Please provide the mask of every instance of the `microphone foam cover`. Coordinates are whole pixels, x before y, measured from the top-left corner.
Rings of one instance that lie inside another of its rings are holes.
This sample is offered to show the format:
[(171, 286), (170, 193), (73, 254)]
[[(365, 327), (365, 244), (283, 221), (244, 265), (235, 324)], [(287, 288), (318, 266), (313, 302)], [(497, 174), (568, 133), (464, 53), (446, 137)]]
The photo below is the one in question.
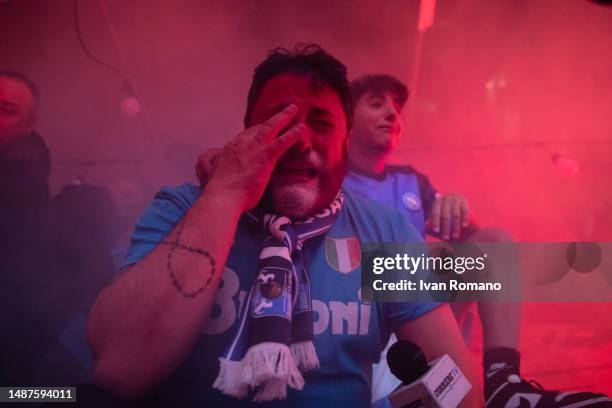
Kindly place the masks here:
[(425, 373), (429, 367), (426, 356), (420, 347), (411, 341), (403, 340), (399, 340), (391, 346), (387, 354), (387, 362), (392, 373), (405, 384), (411, 383)]

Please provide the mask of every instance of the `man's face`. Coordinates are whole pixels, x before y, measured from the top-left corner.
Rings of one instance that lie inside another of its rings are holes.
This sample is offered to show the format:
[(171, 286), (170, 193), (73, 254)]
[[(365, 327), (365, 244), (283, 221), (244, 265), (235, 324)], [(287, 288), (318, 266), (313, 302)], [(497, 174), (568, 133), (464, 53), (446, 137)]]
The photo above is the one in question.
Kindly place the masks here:
[(264, 122), (290, 104), (297, 105), (298, 111), (289, 127), (300, 123), (304, 125), (303, 140), (292, 147), (279, 159), (272, 174), (263, 200), (265, 204), (278, 213), (293, 218), (301, 218), (313, 215), (332, 201), (340, 187), (346, 171), (347, 158), (346, 154), (347, 126), (346, 117), (339, 96), (331, 87), (323, 85), (316, 88), (308, 77), (297, 74), (281, 74), (272, 78), (265, 83), (253, 107), (250, 124), (254, 125)]
[(369, 91), (363, 94), (358, 101), (355, 107), (354, 116), (354, 123), (351, 143), (356, 144), (362, 147), (379, 151), (391, 151), (396, 147), (404, 128), (404, 124), (401, 114), (401, 107), (395, 96), (387, 91), (382, 93)]
[(9, 144), (13, 142), (23, 135), (31, 131), (35, 121), (33, 113), (33, 97), (28, 87), (20, 81), (15, 80), (11, 78), (0, 77), (0, 146)]

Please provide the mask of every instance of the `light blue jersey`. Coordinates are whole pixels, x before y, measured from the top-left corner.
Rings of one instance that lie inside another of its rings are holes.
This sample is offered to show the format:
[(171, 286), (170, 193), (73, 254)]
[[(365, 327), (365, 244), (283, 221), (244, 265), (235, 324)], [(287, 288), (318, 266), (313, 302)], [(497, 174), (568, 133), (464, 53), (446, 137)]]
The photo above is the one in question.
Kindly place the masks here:
[(409, 166), (403, 166), (387, 165), (383, 173), (379, 175), (373, 175), (362, 172), (352, 167), (343, 181), (343, 187), (366, 198), (386, 205), (396, 209), (403, 214), (423, 237), (425, 236), (425, 224), (430, 215), (432, 206), (437, 193), (426, 176)]
[[(247, 216), (241, 217), (223, 276), (223, 280), (216, 296), (211, 318), (192, 351), (181, 366), (154, 391), (155, 398), (172, 401), (174, 405), (191, 404), (195, 406), (234, 407), (253, 405), (260, 407), (315, 407), (328, 406), (349, 407), (370, 407), (372, 364), (377, 361), (392, 332), (437, 306), (437, 303), (373, 303), (360, 301), (361, 271), (360, 265), (361, 255), (359, 244), (369, 242), (407, 242), (422, 241), (420, 236), (397, 211), (345, 192), (344, 207), (329, 233), (306, 241), (303, 252), (305, 263), (311, 280), (314, 316), (314, 343), (320, 362), (320, 367), (304, 374), (306, 386), (301, 391), (289, 390), (287, 399), (265, 403), (251, 403), (250, 399), (240, 400), (225, 396), (211, 386), (219, 370), (218, 360), (235, 334), (240, 307), (256, 270), (256, 264), (263, 240), (262, 232)], [(123, 267), (137, 262), (152, 250), (173, 228), (200, 196), (201, 189), (188, 183), (176, 188), (163, 188), (137, 222)], [(168, 286), (173, 284), (168, 276)]]
[[(386, 205), (403, 213), (404, 215), (424, 238), (426, 221), (430, 216), (432, 205), (437, 193), (425, 175), (416, 171), (410, 166), (402, 166), (386, 165), (383, 173), (379, 175), (367, 174), (355, 168), (351, 168), (344, 180), (343, 187), (361, 196)], [(385, 397), (400, 384), (399, 380), (391, 374), (386, 361), (386, 355), (390, 345), (396, 341), (394, 336), (382, 353), (380, 363), (374, 365), (372, 377), (372, 400), (375, 408), (384, 408), (391, 407), (390, 401)]]

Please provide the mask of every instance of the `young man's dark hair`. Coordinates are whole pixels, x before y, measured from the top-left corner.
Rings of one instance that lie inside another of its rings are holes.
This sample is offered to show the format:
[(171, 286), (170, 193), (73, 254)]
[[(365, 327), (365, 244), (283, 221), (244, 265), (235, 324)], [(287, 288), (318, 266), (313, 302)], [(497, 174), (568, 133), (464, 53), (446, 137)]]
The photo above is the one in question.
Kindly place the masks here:
[(350, 83), (354, 105), (366, 92), (383, 93), (391, 93), (398, 104), (402, 109), (409, 96), (409, 92), (405, 84), (400, 81), (396, 78), (392, 76), (384, 74), (373, 74), (371, 75), (365, 75), (354, 80)]
[(8, 78), (22, 83), (27, 86), (32, 96), (33, 102), (33, 108), (31, 114), (35, 116), (38, 112), (38, 108), (40, 103), (40, 93), (38, 88), (36, 84), (28, 77), (24, 74), (20, 72), (8, 70), (0, 70), (0, 77)]
[(314, 44), (299, 44), (294, 47), (293, 51), (280, 47), (271, 50), (265, 60), (256, 67), (248, 95), (246, 112), (244, 120), (245, 127), (249, 127), (253, 107), (265, 83), (274, 76), (285, 73), (291, 73), (302, 74), (310, 78), (314, 86), (328, 85), (335, 90), (339, 97), (347, 118), (347, 131), (352, 128), (352, 99), (350, 86), (347, 77), (347, 71), (346, 66), (329, 54), (318, 45)]

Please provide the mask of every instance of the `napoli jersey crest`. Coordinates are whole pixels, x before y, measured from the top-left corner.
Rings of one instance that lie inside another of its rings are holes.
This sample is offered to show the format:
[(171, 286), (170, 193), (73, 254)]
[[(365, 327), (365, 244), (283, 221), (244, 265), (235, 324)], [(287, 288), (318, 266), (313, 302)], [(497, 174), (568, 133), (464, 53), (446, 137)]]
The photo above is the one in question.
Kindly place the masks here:
[(402, 202), (409, 210), (414, 211), (419, 211), (421, 208), (421, 201), (419, 197), (415, 194), (410, 192), (407, 192), (402, 195)]

